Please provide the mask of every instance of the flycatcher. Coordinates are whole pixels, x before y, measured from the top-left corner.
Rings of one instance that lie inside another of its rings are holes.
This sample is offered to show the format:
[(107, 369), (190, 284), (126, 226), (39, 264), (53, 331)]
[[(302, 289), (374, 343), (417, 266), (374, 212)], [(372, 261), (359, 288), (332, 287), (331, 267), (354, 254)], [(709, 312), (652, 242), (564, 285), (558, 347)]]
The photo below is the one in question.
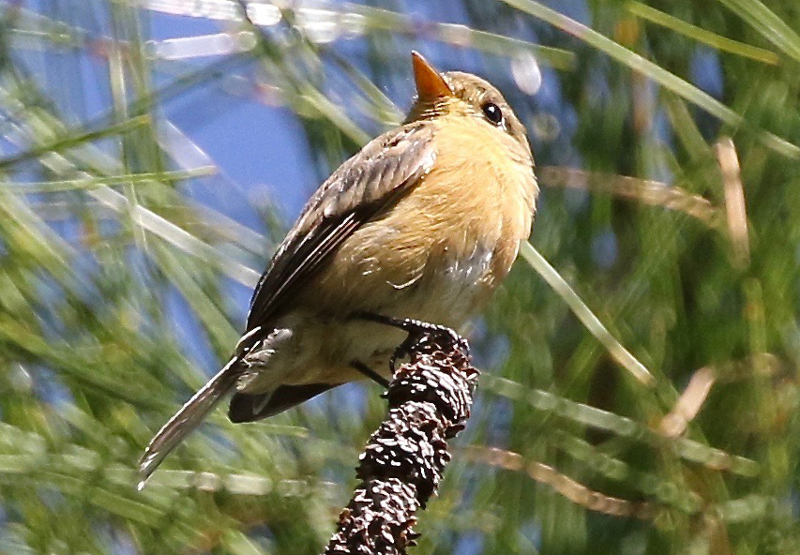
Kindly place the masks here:
[(401, 330), (354, 315), (372, 314), (401, 319), (410, 318), (456, 329), (481, 306), (508, 273), (521, 245), (530, 232), (538, 191), (526, 130), (499, 92), (490, 83), (465, 72), (437, 72), (420, 54), (412, 54), (417, 97), (404, 124), (379, 136), (339, 167), (317, 190), (278, 249), (255, 289), (245, 331), (229, 362), (170, 419), (149, 444), (140, 462), (141, 486), (170, 451), (197, 426), (223, 396), (233, 391), (228, 417), (234, 422), (249, 422), (271, 416), (341, 384), (370, 376), (385, 380), (390, 374), (388, 361), (405, 336)]

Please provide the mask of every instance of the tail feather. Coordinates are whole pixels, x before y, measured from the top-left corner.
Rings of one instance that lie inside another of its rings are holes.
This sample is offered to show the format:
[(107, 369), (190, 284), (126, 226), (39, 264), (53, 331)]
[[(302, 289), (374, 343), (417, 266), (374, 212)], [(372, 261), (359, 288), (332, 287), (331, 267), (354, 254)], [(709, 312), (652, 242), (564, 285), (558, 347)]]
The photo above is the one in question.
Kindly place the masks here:
[(295, 406), (340, 384), (334, 383), (313, 383), (300, 385), (279, 386), (275, 389), (266, 393), (256, 394), (236, 393), (232, 398), (229, 409), (229, 419), (235, 423), (251, 422), (273, 416)]
[(235, 367), (240, 359), (235, 356), (187, 402), (183, 406), (155, 435), (147, 447), (139, 462), (139, 469), (140, 481), (137, 487), (141, 490), (149, 478), (166, 456), (190, 433), (201, 424), (207, 415), (227, 392), (234, 388), (239, 374)]

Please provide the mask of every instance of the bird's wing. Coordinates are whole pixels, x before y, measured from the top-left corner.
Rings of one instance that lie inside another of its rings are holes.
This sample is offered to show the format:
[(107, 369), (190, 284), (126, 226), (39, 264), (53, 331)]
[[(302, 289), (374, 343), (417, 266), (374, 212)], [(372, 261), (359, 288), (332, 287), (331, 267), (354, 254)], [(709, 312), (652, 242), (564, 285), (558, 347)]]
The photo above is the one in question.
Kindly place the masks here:
[(424, 122), (417, 122), (388, 132), (374, 139), (330, 176), (310, 199), (295, 225), (281, 244), (254, 292), (247, 324), (248, 332), (259, 326), (267, 330), (269, 321), (284, 312), (294, 293), (315, 274), (344, 241), (365, 223), (392, 206), (431, 170), (435, 157), (432, 128)]

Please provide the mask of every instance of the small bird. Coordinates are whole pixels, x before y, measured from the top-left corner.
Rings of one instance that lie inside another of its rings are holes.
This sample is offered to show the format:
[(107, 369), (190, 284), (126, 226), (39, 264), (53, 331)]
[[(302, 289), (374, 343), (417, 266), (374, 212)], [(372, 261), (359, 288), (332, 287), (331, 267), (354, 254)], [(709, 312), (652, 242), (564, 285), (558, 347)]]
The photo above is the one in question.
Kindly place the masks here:
[(380, 317), (417, 320), (455, 329), (484, 304), (510, 270), (521, 244), (530, 233), (538, 190), (526, 130), (497, 89), (483, 79), (465, 72), (437, 72), (420, 54), (411, 53), (417, 97), (404, 124), (375, 138), (337, 169), (316, 191), (279, 247), (255, 289), (244, 334), (229, 362), (158, 431), (140, 460), (140, 489), (167, 454), (195, 428), (223, 396), (233, 392), (228, 415), (233, 422), (249, 422), (272, 416), (339, 385), (367, 377), (386, 383), (393, 354), (404, 338), (402, 330), (380, 323)]

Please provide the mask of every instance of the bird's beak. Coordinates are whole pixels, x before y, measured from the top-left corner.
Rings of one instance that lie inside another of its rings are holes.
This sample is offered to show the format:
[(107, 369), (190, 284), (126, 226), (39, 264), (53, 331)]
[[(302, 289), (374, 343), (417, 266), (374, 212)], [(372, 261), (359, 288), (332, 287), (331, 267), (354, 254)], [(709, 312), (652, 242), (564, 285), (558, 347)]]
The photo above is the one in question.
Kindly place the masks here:
[(453, 92), (441, 74), (434, 69), (425, 59), (422, 55), (413, 50), (412, 58), (413, 69), (417, 92), (419, 101), (427, 103), (448, 96), (453, 96)]

